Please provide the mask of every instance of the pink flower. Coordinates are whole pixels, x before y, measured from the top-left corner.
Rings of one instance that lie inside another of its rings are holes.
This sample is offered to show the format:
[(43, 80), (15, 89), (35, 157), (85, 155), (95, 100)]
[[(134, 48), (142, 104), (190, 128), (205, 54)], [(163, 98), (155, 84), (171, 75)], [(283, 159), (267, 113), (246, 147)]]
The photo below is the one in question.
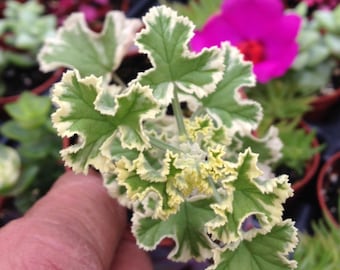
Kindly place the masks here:
[(199, 51), (205, 47), (209, 47), (217, 45), (224, 41), (228, 41), (239, 49), (244, 55), (245, 60), (253, 61), (254, 67), (254, 72), (259, 82), (263, 83), (267, 82), (273, 78), (282, 76), (290, 67), (298, 52), (298, 45), (296, 39), (302, 20), (298, 15), (285, 13), (283, 5), (280, 0), (225, 0), (221, 6), (221, 11), (210, 18), (201, 30), (197, 30), (191, 42), (191, 48), (195, 51)]

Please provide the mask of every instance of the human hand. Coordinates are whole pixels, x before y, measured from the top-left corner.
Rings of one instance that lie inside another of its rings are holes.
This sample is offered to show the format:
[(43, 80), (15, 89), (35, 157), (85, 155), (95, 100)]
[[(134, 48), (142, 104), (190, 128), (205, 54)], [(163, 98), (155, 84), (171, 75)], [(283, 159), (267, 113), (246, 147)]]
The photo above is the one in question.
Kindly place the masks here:
[(137, 247), (128, 229), (126, 211), (114, 199), (110, 198), (102, 185), (102, 181), (98, 175), (92, 173), (87, 176), (67, 172), (59, 178), (48, 194), (38, 201), (23, 217), (13, 221), (0, 229), (0, 270), (32, 269), (37, 270), (43, 269), (80, 270), (148, 270), (153, 268), (147, 255)]

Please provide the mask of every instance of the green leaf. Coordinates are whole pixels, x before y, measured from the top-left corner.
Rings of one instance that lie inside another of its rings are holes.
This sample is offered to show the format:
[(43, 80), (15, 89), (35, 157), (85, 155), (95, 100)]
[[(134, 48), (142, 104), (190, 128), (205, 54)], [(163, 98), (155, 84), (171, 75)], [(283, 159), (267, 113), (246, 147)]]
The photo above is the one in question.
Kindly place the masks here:
[(216, 0), (202, 1), (190, 0), (187, 4), (183, 4), (179, 2), (173, 1), (169, 1), (161, 0), (160, 2), (165, 4), (176, 10), (182, 15), (187, 17), (191, 20), (193, 21), (197, 28), (201, 27), (206, 23), (210, 16), (214, 15), (217, 11), (218, 13), (222, 0)]
[(129, 201), (136, 204), (143, 204), (134, 210), (145, 214), (147, 213), (154, 218), (158, 218), (165, 219), (178, 211), (180, 204), (184, 201), (183, 197), (174, 185), (176, 174), (180, 171), (174, 167), (174, 155), (168, 151), (161, 162), (149, 157), (148, 154), (144, 150), (144, 154), (141, 153), (138, 158), (132, 162), (123, 158), (116, 163), (115, 172), (117, 175), (117, 183), (126, 190), (126, 196)]
[(267, 231), (274, 224), (281, 220), (283, 209), (282, 205), (288, 197), (293, 195), (292, 191), (289, 185), (287, 176), (284, 175), (273, 179), (265, 180), (258, 179), (262, 172), (257, 168), (257, 154), (253, 154), (248, 148), (244, 153), (240, 154), (239, 159), (235, 167), (238, 174), (223, 181), (225, 190), (233, 190), (232, 205), (227, 207), (219, 203), (212, 205), (218, 217), (209, 224), (209, 233), (211, 233), (213, 239), (218, 239), (226, 243), (237, 241), (243, 235), (248, 234), (242, 230), (242, 225), (245, 220), (252, 215), (256, 215), (257, 219), (261, 225), (261, 231)]
[(296, 262), (292, 260), (286, 259), (290, 251), (291, 253), (297, 242), (297, 231), (293, 226), (293, 222), (290, 220), (285, 220), (274, 226), (268, 234), (258, 234), (248, 242), (248, 240), (242, 241), (230, 247), (228, 246), (220, 251), (214, 251), (214, 264), (206, 269), (209, 270), (238, 270), (242, 269), (253, 270), (279, 270), (296, 269)]
[(13, 120), (7, 120), (0, 128), (1, 133), (8, 138), (9, 138), (16, 141), (21, 142), (37, 141), (42, 135), (42, 131), (38, 128), (30, 129), (24, 128), (15, 121)]
[(18, 1), (6, 1), (6, 6), (4, 10), (4, 15), (2, 19), (2, 26), (0, 31), (9, 33), (9, 35), (5, 35), (4, 42), (18, 49), (26, 50), (35, 55), (36, 51), (40, 48), (44, 40), (48, 37), (54, 34), (57, 22), (55, 15), (51, 14), (46, 15), (45, 13), (44, 6), (38, 1), (26, 1), (25, 3), (21, 3)]
[(278, 129), (273, 126), (271, 126), (267, 133), (263, 137), (255, 136), (251, 133), (247, 134), (240, 134), (238, 133), (234, 134), (233, 139), (235, 141), (235, 148), (233, 148), (233, 152), (237, 153), (245, 151), (249, 146), (253, 152), (259, 154), (258, 158), (260, 163), (270, 165), (274, 162), (278, 161), (281, 156), (282, 144), (278, 136)]
[(137, 239), (138, 245), (147, 250), (155, 249), (162, 239), (170, 237), (175, 241), (176, 245), (169, 254), (168, 258), (178, 261), (186, 261), (192, 258), (194, 258), (200, 261), (211, 257), (212, 243), (209, 239), (205, 229), (205, 224), (215, 216), (209, 205), (213, 202), (209, 199), (200, 199), (202, 200), (191, 201), (187, 201), (182, 204), (180, 209), (176, 214), (172, 215), (166, 220), (148, 218), (144, 218), (135, 214), (133, 217), (133, 225), (132, 230)]
[(337, 269), (339, 264), (340, 258), (340, 231), (338, 226), (332, 221), (330, 221), (328, 217), (326, 217), (317, 221), (313, 221), (311, 225), (313, 233), (314, 234), (310, 234), (306, 232), (301, 232), (299, 235), (299, 243), (294, 253), (294, 258), (298, 263), (298, 270), (332, 270)]
[(4, 194), (14, 186), (20, 177), (21, 163), (20, 157), (16, 150), (10, 147), (0, 144), (0, 194)]
[(153, 94), (161, 104), (165, 105), (169, 104), (174, 95), (174, 91), (179, 91), (185, 94), (194, 94), (201, 98), (209, 93), (213, 91), (218, 81), (222, 79), (222, 72), (224, 67), (221, 55), (221, 51), (216, 48), (206, 49), (198, 54), (189, 51), (188, 46), (188, 42), (193, 35), (194, 24), (185, 17), (178, 16), (176, 12), (165, 6), (159, 7), (153, 7), (144, 18), (145, 27), (137, 36), (136, 42), (139, 47), (141, 52), (146, 53), (149, 57), (153, 66), (152, 68), (143, 73), (140, 73), (137, 79), (142, 85), (149, 85), (153, 90)]
[(337, 31), (337, 27), (336, 22), (333, 15), (332, 11), (328, 10), (318, 10), (314, 13), (313, 17), (320, 29), (323, 29), (327, 31), (325, 32), (335, 32)]
[(51, 107), (51, 102), (49, 96), (38, 96), (33, 94), (29, 92), (23, 92), (20, 96), (17, 102), (13, 103), (6, 104), (5, 107), (6, 112), (21, 126), (26, 129), (36, 128), (37, 127), (45, 124), (48, 115), (49, 115)]
[(330, 34), (325, 34), (324, 38), (325, 40), (325, 42), (329, 48), (332, 54), (339, 58), (340, 56), (340, 36), (338, 36)]
[(39, 167), (36, 165), (30, 164), (30, 166), (28, 166), (20, 171), (20, 175), (19, 179), (15, 185), (9, 190), (7, 191), (7, 195), (9, 195), (17, 198), (20, 195), (26, 191), (36, 180), (38, 176)]
[(245, 62), (237, 49), (232, 47), (227, 42), (222, 45), (225, 49), (224, 63), (225, 65), (223, 80), (219, 82), (215, 91), (202, 99), (201, 101), (204, 107), (211, 116), (221, 124), (230, 127), (237, 123), (245, 126), (251, 129), (255, 129), (262, 116), (260, 105), (248, 99), (242, 99), (238, 92), (242, 87), (249, 86), (253, 86), (255, 82), (255, 78), (252, 72), (252, 66), (249, 62)]
[(306, 167), (308, 163), (316, 154), (320, 153), (324, 147), (323, 145), (313, 146), (313, 142), (316, 138), (316, 134), (314, 130), (307, 131), (307, 130), (303, 128), (298, 126), (294, 123), (283, 122), (278, 125), (280, 138), (284, 146), (282, 150), (282, 157), (275, 165), (276, 168), (281, 166), (290, 168), (294, 170), (299, 176), (303, 175)]
[(149, 145), (148, 139), (144, 133), (142, 126), (143, 120), (147, 118), (153, 118), (158, 111), (158, 106), (156, 102), (153, 98), (149, 88), (138, 85), (132, 85), (125, 94), (118, 94), (120, 88), (116, 87), (112, 88), (102, 88), (101, 84), (102, 80), (93, 76), (82, 78), (81, 79), (76, 71), (68, 71), (63, 76), (62, 81), (55, 85), (53, 101), (59, 108), (52, 116), (52, 121), (60, 136), (70, 137), (76, 134), (79, 136), (79, 142), (65, 149), (61, 152), (66, 164), (78, 172), (87, 172), (88, 166), (92, 165), (97, 168), (103, 168), (107, 162), (111, 161), (111, 156), (104, 157), (101, 151), (106, 153), (110, 151), (111, 142), (114, 138), (119, 137), (123, 148), (142, 150)]
[(82, 77), (90, 75), (101, 76), (107, 75), (117, 69), (126, 55), (132, 43), (136, 32), (141, 26), (139, 19), (127, 19), (123, 13), (118, 11), (112, 11), (106, 14), (103, 30), (99, 33), (92, 31), (86, 24), (85, 18), (83, 13), (75, 13), (66, 19), (62, 27), (59, 28), (57, 34), (54, 38), (47, 41), (38, 55), (38, 59), (42, 70), (46, 72), (51, 71), (60, 67), (69, 67), (77, 69)]

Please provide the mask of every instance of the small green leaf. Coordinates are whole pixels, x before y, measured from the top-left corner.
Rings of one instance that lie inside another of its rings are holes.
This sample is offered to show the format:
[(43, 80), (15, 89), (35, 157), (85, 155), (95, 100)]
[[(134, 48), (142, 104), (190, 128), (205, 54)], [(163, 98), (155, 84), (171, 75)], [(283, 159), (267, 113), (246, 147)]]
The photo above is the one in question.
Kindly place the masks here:
[(325, 34), (324, 38), (325, 40), (325, 42), (329, 48), (332, 54), (338, 57), (340, 57), (340, 37), (335, 35), (329, 34)]
[(232, 126), (236, 123), (246, 126), (250, 129), (254, 129), (262, 117), (262, 113), (260, 105), (253, 101), (246, 99), (242, 99), (239, 92), (242, 87), (249, 86), (253, 86), (255, 82), (255, 78), (252, 72), (252, 66), (249, 62), (245, 62), (242, 58), (242, 56), (236, 48), (231, 47), (227, 42), (222, 45), (225, 49), (224, 61), (225, 67), (223, 79), (218, 84), (215, 91), (202, 99), (201, 101), (204, 107), (211, 116), (220, 123), (228, 127)]
[[(10, 0), (6, 2), (1, 21), (0, 32), (5, 32), (10, 34), (4, 36), (4, 42), (16, 48), (27, 51), (34, 54), (39, 49), (46, 38), (54, 34), (57, 22), (55, 14), (45, 14), (44, 6), (38, 1), (25, 1), (25, 3), (21, 3), (17, 1)], [(16, 54), (19, 55), (23, 53), (21, 52)], [(33, 59), (35, 63), (35, 59)]]
[(20, 125), (24, 128), (28, 129), (37, 127), (45, 124), (47, 117), (50, 113), (51, 105), (50, 98), (47, 96), (38, 96), (33, 94), (29, 92), (23, 92), (20, 96), (17, 102), (13, 103), (6, 104), (5, 107), (6, 112)]
[(187, 17), (191, 20), (193, 21), (197, 28), (199, 28), (203, 26), (209, 18), (211, 16), (218, 12), (221, 4), (222, 0), (217, 0), (201, 1), (191, 0), (186, 3), (188, 4), (184, 4), (180, 2), (175, 1), (171, 1), (161, 0), (160, 2), (165, 4), (176, 10), (182, 15)]
[(282, 153), (281, 153), (283, 145), (281, 141), (278, 136), (278, 129), (273, 126), (271, 126), (266, 134), (262, 137), (256, 136), (252, 133), (246, 134), (240, 134), (238, 133), (234, 134), (233, 139), (234, 142), (233, 147), (229, 147), (236, 153), (242, 152), (250, 147), (253, 152), (259, 154), (258, 158), (260, 163), (263, 164), (271, 165), (276, 162), (281, 158)]
[(123, 148), (141, 150), (149, 145), (148, 139), (144, 133), (142, 126), (143, 120), (147, 118), (152, 118), (158, 111), (158, 106), (156, 102), (153, 98), (149, 88), (138, 85), (132, 85), (125, 94), (117, 95), (117, 88), (102, 88), (102, 80), (92, 76), (86, 77), (82, 79), (76, 71), (68, 71), (63, 76), (62, 81), (55, 85), (53, 101), (59, 108), (52, 116), (52, 121), (61, 137), (70, 137), (76, 134), (79, 136), (79, 142), (65, 149), (61, 152), (66, 164), (78, 172), (86, 172), (90, 164), (100, 169), (106, 162), (110, 162), (111, 157), (104, 157), (101, 151), (109, 154), (110, 143), (115, 137), (119, 137)]
[(279, 129), (279, 135), (282, 142), (284, 146), (282, 150), (282, 157), (275, 165), (276, 168), (281, 167), (287, 167), (295, 171), (299, 176), (303, 175), (307, 165), (308, 161), (312, 160), (315, 155), (321, 152), (324, 147), (323, 145), (313, 146), (313, 142), (316, 138), (315, 130), (308, 131), (300, 127), (293, 123), (282, 122), (278, 125)]
[(279, 270), (296, 269), (296, 262), (287, 258), (289, 252), (292, 252), (297, 243), (297, 232), (292, 221), (290, 220), (285, 220), (275, 225), (268, 234), (258, 234), (250, 241), (248, 240), (242, 241), (230, 247), (228, 246), (220, 251), (215, 249), (214, 256), (214, 264), (206, 269), (208, 270), (238, 270), (242, 269), (253, 270)]
[(107, 14), (102, 32), (98, 33), (91, 30), (86, 24), (85, 18), (83, 13), (75, 13), (66, 19), (62, 27), (59, 28), (56, 37), (47, 41), (38, 56), (41, 68), (45, 72), (54, 70), (60, 67), (69, 67), (77, 69), (82, 77), (91, 75), (100, 76), (108, 75), (119, 67), (123, 58), (127, 53), (133, 41), (134, 35), (141, 26), (139, 19), (127, 19), (123, 13), (118, 11), (112, 11)]
[(200, 261), (212, 256), (211, 252), (213, 245), (208, 236), (205, 229), (205, 224), (214, 217), (215, 214), (209, 206), (213, 202), (209, 199), (199, 199), (201, 200), (183, 202), (180, 209), (176, 214), (170, 216), (167, 220), (154, 219), (150, 218), (144, 218), (134, 214), (133, 221), (133, 225), (132, 230), (137, 239), (137, 244), (147, 250), (152, 250), (159, 244), (162, 239), (170, 237), (175, 241), (176, 245), (170, 253), (168, 257), (176, 261), (187, 261), (192, 258), (194, 258)]
[(24, 128), (15, 121), (13, 120), (7, 120), (0, 128), (1, 133), (6, 136), (6, 137), (19, 142), (25, 142), (36, 141), (43, 135), (40, 129), (38, 128), (30, 129)]
[(221, 55), (221, 51), (216, 48), (206, 49), (198, 54), (189, 51), (188, 42), (193, 35), (194, 24), (185, 17), (178, 16), (176, 12), (165, 6), (151, 8), (147, 15), (144, 18), (145, 28), (137, 36), (136, 42), (142, 52), (148, 55), (154, 68), (152, 68), (143, 73), (140, 73), (137, 79), (142, 85), (149, 85), (153, 90), (153, 95), (158, 99), (161, 104), (165, 105), (169, 104), (174, 95), (174, 91), (180, 91), (185, 94), (194, 94), (200, 98), (213, 91), (218, 81), (222, 79), (222, 72), (224, 67)]
[(323, 29), (327, 31), (325, 32), (335, 32), (338, 30), (337, 27), (336, 22), (334, 19), (334, 17), (332, 11), (328, 10), (318, 10), (314, 13), (313, 17), (320, 29)]

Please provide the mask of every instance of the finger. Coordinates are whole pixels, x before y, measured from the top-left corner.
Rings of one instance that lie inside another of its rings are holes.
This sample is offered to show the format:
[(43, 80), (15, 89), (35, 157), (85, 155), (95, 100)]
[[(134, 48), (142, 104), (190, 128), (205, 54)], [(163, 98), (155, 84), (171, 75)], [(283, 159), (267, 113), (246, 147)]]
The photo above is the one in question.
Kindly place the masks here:
[(35, 205), (23, 218), (12, 222), (0, 230), (0, 269), (109, 269), (112, 261), (112, 257), (119, 244), (126, 226), (126, 214), (124, 209), (108, 196), (99, 176), (92, 174), (88, 176), (78, 175), (68, 172), (60, 178), (47, 195), (39, 201)]
[(134, 269), (143, 270), (149, 270), (153, 269), (150, 258), (146, 254), (144, 251), (137, 247), (136, 242), (129, 229), (127, 229), (116, 252), (114, 260), (111, 267), (111, 270), (130, 270)]

